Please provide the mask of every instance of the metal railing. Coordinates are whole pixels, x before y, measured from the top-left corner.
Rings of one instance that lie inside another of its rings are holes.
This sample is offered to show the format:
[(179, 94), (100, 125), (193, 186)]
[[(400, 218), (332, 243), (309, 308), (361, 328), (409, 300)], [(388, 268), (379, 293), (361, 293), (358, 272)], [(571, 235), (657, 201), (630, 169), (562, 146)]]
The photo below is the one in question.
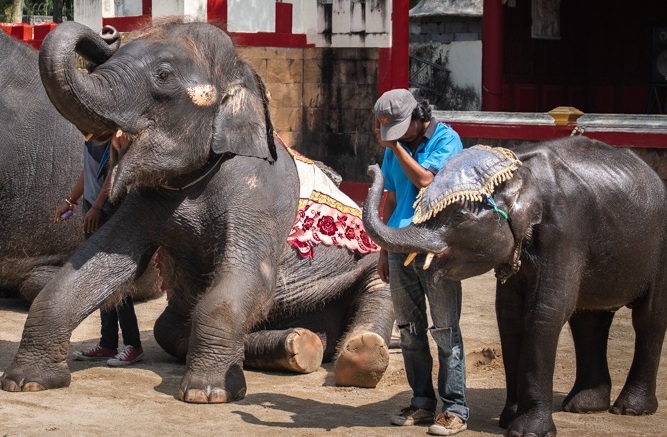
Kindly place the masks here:
[(446, 99), (446, 89), (451, 71), (444, 66), (430, 60), (411, 55), (410, 54), (409, 81), (410, 88), (416, 89), (420, 97), (427, 99), (431, 105), (437, 106), (438, 102)]

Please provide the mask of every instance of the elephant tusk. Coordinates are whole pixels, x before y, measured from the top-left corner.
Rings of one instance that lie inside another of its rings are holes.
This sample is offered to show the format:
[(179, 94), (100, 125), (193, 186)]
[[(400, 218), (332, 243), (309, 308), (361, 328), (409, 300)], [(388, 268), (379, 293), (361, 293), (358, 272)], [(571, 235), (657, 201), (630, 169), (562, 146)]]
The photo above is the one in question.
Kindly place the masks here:
[(122, 136), (123, 135), (123, 131), (120, 129), (118, 129), (115, 134), (115, 137), (118, 138)]
[(417, 256), (417, 252), (413, 252), (408, 255), (404, 263), (404, 266), (408, 266), (415, 258)]
[(434, 257), (434, 254), (432, 253), (428, 253), (426, 256), (425, 261), (423, 267), (424, 270), (426, 270), (429, 268), (432, 261)]
[(84, 138), (86, 140), (84, 141), (89, 141), (93, 136), (93, 134), (91, 133), (87, 133), (89, 134), (86, 134)]

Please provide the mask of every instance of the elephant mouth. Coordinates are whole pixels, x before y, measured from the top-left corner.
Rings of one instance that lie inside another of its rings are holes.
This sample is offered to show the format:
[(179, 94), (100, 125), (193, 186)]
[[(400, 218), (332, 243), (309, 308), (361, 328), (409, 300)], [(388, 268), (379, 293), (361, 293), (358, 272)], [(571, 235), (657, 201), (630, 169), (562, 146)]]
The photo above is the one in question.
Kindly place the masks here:
[(114, 200), (119, 197), (121, 189), (119, 182), (120, 177), (124, 172), (124, 157), (131, 148), (134, 142), (136, 135), (130, 134), (118, 128), (112, 137), (111, 142), (112, 144), (110, 156), (110, 191), (110, 199)]

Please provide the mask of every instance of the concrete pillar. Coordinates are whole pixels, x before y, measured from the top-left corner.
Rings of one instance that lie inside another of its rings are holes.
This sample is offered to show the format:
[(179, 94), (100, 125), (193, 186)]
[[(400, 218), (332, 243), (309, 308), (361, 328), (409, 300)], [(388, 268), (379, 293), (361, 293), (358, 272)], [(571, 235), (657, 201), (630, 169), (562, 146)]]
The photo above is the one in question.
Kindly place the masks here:
[[(103, 12), (106, 5), (106, 0), (74, 0), (73, 5), (74, 17), (74, 21), (86, 25), (96, 32), (100, 31), (102, 27)], [(111, 10), (113, 11), (113, 1)]]
[(153, 0), (152, 5), (152, 16), (155, 18), (167, 16), (179, 16), (188, 17), (191, 21), (206, 22), (207, 20), (207, 0)]

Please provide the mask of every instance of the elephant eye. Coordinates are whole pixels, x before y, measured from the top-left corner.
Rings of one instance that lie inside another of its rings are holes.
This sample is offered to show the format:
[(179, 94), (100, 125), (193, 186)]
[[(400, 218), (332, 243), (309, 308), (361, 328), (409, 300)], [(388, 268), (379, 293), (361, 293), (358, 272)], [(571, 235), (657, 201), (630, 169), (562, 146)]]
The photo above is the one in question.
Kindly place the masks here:
[(155, 74), (154, 75), (156, 79), (160, 82), (164, 83), (168, 81), (173, 72), (170, 67), (169, 67), (165, 65), (161, 65), (157, 70)]

